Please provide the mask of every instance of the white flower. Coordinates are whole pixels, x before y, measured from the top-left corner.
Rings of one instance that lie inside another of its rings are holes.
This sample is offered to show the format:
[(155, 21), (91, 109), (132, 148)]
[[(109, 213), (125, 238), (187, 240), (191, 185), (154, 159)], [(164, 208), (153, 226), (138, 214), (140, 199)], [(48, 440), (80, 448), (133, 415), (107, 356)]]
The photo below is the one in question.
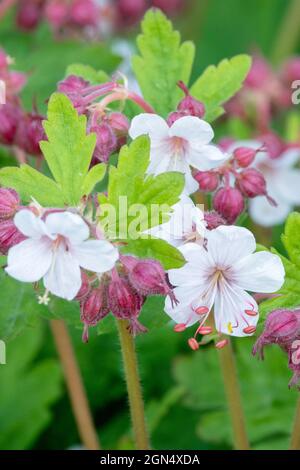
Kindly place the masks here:
[(166, 121), (158, 115), (145, 113), (134, 117), (129, 130), (129, 134), (133, 139), (144, 134), (148, 134), (151, 142), (150, 163), (147, 173), (157, 175), (169, 171), (178, 171), (185, 174), (186, 184), (185, 190), (190, 195), (198, 189), (198, 184), (192, 175), (190, 166), (200, 170), (209, 170), (219, 166), (224, 162), (226, 158), (219, 148), (209, 144), (213, 138), (214, 133), (210, 125), (205, 121), (193, 116), (186, 116), (176, 120), (170, 128)]
[(166, 241), (170, 244), (177, 247), (189, 241), (195, 241), (198, 243), (203, 243), (206, 225), (204, 218), (204, 214), (201, 209), (194, 204), (190, 197), (184, 194), (182, 194), (179, 202), (172, 207), (173, 211), (169, 221), (155, 227), (146, 232), (157, 238), (160, 238)]
[(38, 217), (28, 210), (21, 210), (16, 215), (14, 219), (15, 226), (28, 238), (10, 249), (8, 255), (6, 273), (18, 280), (24, 282), (35, 282), (43, 279), (45, 288), (56, 296), (71, 300), (76, 296), (81, 286), (81, 276), (80, 267), (93, 272), (102, 273), (111, 269), (118, 258), (118, 250), (110, 243), (103, 240), (88, 240), (90, 233), (88, 226), (79, 215), (68, 212), (49, 213), (45, 221)]
[[(295, 205), (300, 205), (300, 170), (295, 168), (295, 164), (299, 162), (300, 158), (300, 149), (292, 148), (284, 151), (279, 157), (272, 159), (267, 152), (259, 152), (255, 160), (255, 165), (261, 172), (266, 179), (268, 195), (277, 202), (277, 206), (272, 206), (264, 196), (260, 196), (249, 201), (249, 213), (254, 222), (262, 226), (270, 227), (277, 224), (283, 223)], [(233, 149), (241, 146), (245, 146), (256, 149), (262, 146), (261, 142), (253, 141), (236, 142)]]
[(175, 286), (174, 293), (179, 303), (173, 308), (170, 300), (166, 298), (165, 311), (177, 323), (191, 326), (197, 322), (204, 323), (213, 305), (216, 328), (218, 332), (238, 336), (245, 336), (254, 332), (258, 317), (258, 308), (255, 299), (246, 292), (272, 293), (277, 291), (282, 285), (284, 281), (284, 269), (281, 261), (278, 256), (265, 251), (254, 253), (256, 246), (255, 238), (250, 231), (242, 227), (230, 226), (221, 226), (207, 233), (207, 246), (203, 247), (194, 243), (189, 243), (179, 248), (187, 261), (185, 266), (179, 269), (169, 270), (169, 281)]

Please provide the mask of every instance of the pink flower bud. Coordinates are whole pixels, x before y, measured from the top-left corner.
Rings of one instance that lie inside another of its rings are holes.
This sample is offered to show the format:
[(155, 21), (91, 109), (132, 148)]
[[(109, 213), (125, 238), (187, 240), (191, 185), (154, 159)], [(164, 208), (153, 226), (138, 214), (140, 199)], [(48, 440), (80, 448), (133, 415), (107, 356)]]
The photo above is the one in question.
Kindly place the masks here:
[(202, 191), (208, 192), (212, 192), (216, 190), (218, 186), (219, 182), (219, 179), (218, 174), (212, 171), (198, 171), (194, 176), (194, 178), (198, 181), (199, 185), (199, 189)]
[(19, 208), (20, 203), (20, 199), (18, 194), (15, 190), (8, 188), (0, 188), (0, 220), (13, 218), (15, 214)]
[(58, 88), (57, 86), (58, 91), (65, 94), (69, 98), (79, 114), (81, 114), (85, 112), (87, 106), (83, 97), (85, 89), (91, 84), (82, 78), (74, 75), (70, 75), (62, 81), (58, 83)]
[(170, 128), (174, 123), (174, 122), (183, 117), (187, 115), (185, 112), (181, 111), (175, 111), (171, 113), (170, 113), (168, 117), (167, 118), (167, 123), (169, 126)]
[(46, 136), (42, 124), (44, 117), (40, 115), (33, 113), (28, 113), (20, 122), (17, 130), (15, 139), (15, 143), (27, 153), (34, 156), (41, 156), (41, 150), (39, 144), (41, 140), (45, 140)]
[(90, 281), (88, 275), (83, 271), (81, 271), (81, 277), (82, 283), (80, 289), (77, 294), (75, 298), (76, 300), (81, 301), (89, 294), (90, 290)]
[(236, 180), (236, 184), (238, 188), (244, 196), (251, 198), (262, 195), (266, 195), (266, 182), (264, 176), (257, 170), (253, 168), (249, 168), (240, 173), (238, 179)]
[(80, 307), (81, 313), (81, 321), (89, 326), (94, 326), (110, 312), (107, 301), (106, 286), (101, 284), (97, 289), (93, 289), (88, 295), (81, 303)]
[(25, 240), (26, 238), (16, 227), (12, 219), (7, 219), (9, 220), (4, 220), (0, 221), (0, 252), (3, 254), (7, 254), (8, 250), (13, 246)]
[(269, 132), (260, 137), (260, 141), (261, 141), (264, 147), (266, 147), (266, 150), (270, 158), (274, 159), (278, 158), (282, 154), (285, 149), (285, 144), (281, 138), (273, 132)]
[(229, 224), (233, 224), (244, 209), (244, 201), (243, 197), (241, 193), (238, 189), (230, 187), (226, 187), (218, 190), (214, 197), (213, 202), (213, 207)]
[(286, 83), (290, 86), (293, 81), (298, 80), (300, 79), (300, 57), (294, 57), (285, 62), (284, 64), (281, 72), (281, 76)]
[(22, 113), (19, 107), (16, 106), (9, 103), (0, 106), (0, 143), (6, 145), (12, 145), (14, 142), (18, 125), (22, 119)]
[(30, 31), (35, 29), (38, 25), (41, 19), (42, 13), (41, 4), (34, 0), (26, 0), (19, 2), (20, 4), (17, 13), (16, 20), (18, 27), (26, 31)]
[(64, 25), (68, 18), (68, 5), (64, 1), (58, 0), (49, 0), (46, 4), (45, 10), (44, 12), (45, 16), (48, 21), (52, 26), (54, 29), (58, 29), (62, 27)]
[[(136, 260), (135, 264), (128, 271), (129, 280), (132, 285), (142, 296), (155, 295), (169, 295), (171, 290), (166, 280), (166, 274), (162, 266), (158, 261), (150, 259), (145, 259), (143, 260)], [(125, 260), (123, 263), (126, 267), (126, 257), (122, 257), (122, 261)]]
[(124, 319), (130, 319), (138, 317), (144, 301), (144, 298), (138, 293), (135, 290), (129, 282), (127, 278), (119, 276), (115, 269), (112, 273), (112, 279), (109, 285), (108, 296), (109, 306), (111, 311), (117, 318)]
[(114, 134), (117, 138), (117, 147), (119, 148), (126, 143), (128, 135), (128, 132), (130, 125), (128, 118), (122, 113), (118, 112), (113, 112), (108, 115), (106, 120), (108, 124), (111, 128)]
[(284, 348), (288, 345), (295, 339), (296, 339), (300, 332), (300, 309), (291, 310), (279, 309), (270, 313), (265, 321), (264, 330), (262, 334), (254, 345), (253, 350), (254, 355), (258, 353), (263, 360), (263, 348), (268, 344), (277, 344)]
[(180, 101), (177, 107), (177, 110), (186, 114), (187, 115), (195, 116), (201, 118), (204, 116), (205, 112), (205, 108), (204, 104), (191, 96), (188, 89), (184, 83), (180, 81), (178, 85), (184, 92), (186, 96)]
[(245, 81), (245, 85), (251, 88), (260, 88), (269, 81), (272, 77), (273, 73), (268, 63), (263, 57), (259, 56), (254, 56), (253, 59), (251, 68)]
[(95, 132), (97, 137), (95, 150), (93, 156), (95, 160), (103, 162), (107, 162), (110, 156), (117, 148), (117, 139), (111, 127), (107, 123), (103, 122), (101, 124), (95, 125), (90, 128), (90, 132)]
[(204, 219), (206, 223), (206, 227), (208, 230), (212, 230), (220, 226), (221, 225), (225, 225), (226, 223), (225, 219), (219, 214), (218, 213), (214, 211), (209, 211), (211, 212), (205, 212), (204, 215)]
[(91, 26), (96, 25), (99, 18), (99, 10), (96, 4), (93, 0), (74, 0), (71, 5), (70, 12), (70, 17), (72, 22), (77, 25), (82, 27), (87, 26)]
[(236, 149), (235, 149), (233, 153), (234, 158), (239, 166), (243, 168), (245, 168), (251, 165), (256, 157), (257, 151), (253, 149), (246, 147), (240, 147)]
[(131, 25), (137, 22), (143, 15), (147, 8), (147, 4), (146, 0), (120, 0), (117, 2), (117, 6), (120, 19), (122, 23)]
[(227, 152), (232, 146), (235, 142), (235, 140), (233, 138), (229, 137), (223, 137), (218, 143), (218, 147), (225, 152)]

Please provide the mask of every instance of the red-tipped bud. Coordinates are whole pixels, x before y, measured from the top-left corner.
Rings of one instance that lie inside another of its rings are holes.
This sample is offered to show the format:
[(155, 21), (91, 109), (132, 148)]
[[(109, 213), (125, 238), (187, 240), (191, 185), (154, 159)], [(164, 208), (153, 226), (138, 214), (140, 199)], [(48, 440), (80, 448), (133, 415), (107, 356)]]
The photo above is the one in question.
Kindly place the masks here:
[(224, 339), (220, 341), (215, 344), (215, 347), (218, 349), (222, 349), (228, 345), (228, 340), (226, 339)]
[(52, 26), (54, 29), (58, 29), (62, 27), (67, 20), (68, 18), (68, 7), (67, 3), (63, 2), (60, 0), (51, 0), (47, 2), (44, 13), (48, 21)]
[(99, 18), (99, 10), (96, 4), (93, 0), (76, 0), (71, 3), (70, 14), (70, 18), (73, 23), (78, 26), (84, 27), (85, 26), (92, 26), (96, 24)]
[(182, 332), (186, 330), (186, 324), (176, 324), (173, 329), (174, 332)]
[(0, 143), (6, 145), (12, 145), (14, 142), (17, 130), (18, 125), (22, 119), (22, 112), (18, 107), (8, 103), (7, 104), (0, 106)]
[(117, 138), (117, 144), (118, 148), (125, 144), (128, 136), (128, 132), (130, 125), (128, 118), (122, 113), (118, 112), (112, 112), (107, 118), (107, 122), (111, 128)]
[(12, 219), (19, 208), (20, 204), (20, 199), (18, 194), (15, 190), (8, 188), (0, 188), (0, 219)]
[(217, 174), (215, 172), (211, 171), (198, 171), (194, 176), (194, 177), (197, 181), (199, 184), (199, 188), (201, 191), (208, 192), (212, 192), (216, 190), (219, 184), (219, 178)]
[(204, 219), (206, 223), (206, 226), (207, 230), (212, 230), (220, 226), (221, 225), (226, 225), (226, 221), (225, 220), (221, 215), (214, 211), (209, 211), (211, 212), (205, 212), (204, 215)]
[(169, 114), (167, 118), (167, 123), (169, 126), (170, 128), (174, 123), (174, 122), (183, 117), (186, 116), (186, 113), (181, 111), (174, 111)]
[(75, 298), (78, 301), (82, 301), (86, 298), (90, 291), (90, 281), (88, 275), (83, 271), (81, 271), (81, 279), (82, 283), (80, 289), (77, 294)]
[(201, 118), (204, 116), (205, 112), (205, 108), (204, 104), (191, 96), (188, 89), (184, 83), (180, 81), (179, 83), (178, 81), (178, 86), (184, 91), (185, 95), (185, 96), (179, 103), (177, 107), (177, 110), (184, 113), (187, 115), (195, 116)]
[(19, 124), (16, 134), (15, 139), (15, 143), (27, 153), (34, 156), (41, 156), (41, 150), (39, 144), (41, 140), (45, 140), (46, 138), (42, 123), (45, 117), (34, 113), (29, 113), (22, 120)]
[(130, 319), (138, 316), (142, 307), (144, 301), (144, 297), (137, 293), (129, 282), (127, 278), (120, 277), (116, 271), (113, 271), (112, 275), (112, 279), (109, 288), (109, 306), (111, 311), (117, 318), (124, 319)]
[(8, 250), (13, 246), (25, 240), (26, 238), (16, 227), (12, 219), (7, 219), (9, 220), (4, 220), (0, 221), (0, 252), (3, 254), (7, 254)]
[(253, 149), (246, 147), (240, 147), (236, 149), (235, 149), (233, 153), (234, 158), (239, 166), (243, 168), (250, 166), (253, 162), (256, 156), (257, 152), (255, 149)]
[(254, 346), (253, 350), (253, 354), (259, 353), (260, 357), (263, 358), (263, 350), (265, 345), (274, 343), (284, 347), (296, 339), (300, 332), (300, 309), (290, 310), (279, 309), (270, 313), (267, 318), (265, 323), (264, 330)]
[(80, 307), (81, 313), (81, 321), (89, 326), (94, 326), (103, 318), (109, 313), (108, 303), (107, 302), (106, 287), (102, 285), (96, 289), (93, 289), (88, 295), (81, 303)]
[(262, 195), (266, 195), (267, 192), (266, 187), (266, 182), (264, 176), (257, 170), (253, 168), (249, 168), (240, 173), (238, 178), (236, 181), (236, 185), (243, 195), (247, 197), (252, 198)]
[(191, 349), (195, 351), (199, 349), (199, 344), (195, 338), (192, 338), (188, 339), (188, 344)]
[(38, 25), (40, 21), (42, 16), (42, 11), (40, 2), (29, 0), (24, 0), (26, 1), (21, 1), (18, 9), (17, 14), (16, 20), (18, 27), (26, 31), (30, 31), (35, 29)]
[(244, 210), (244, 201), (243, 197), (241, 193), (238, 189), (230, 187), (226, 187), (218, 190), (214, 197), (213, 202), (213, 207), (229, 224), (233, 224), (239, 216)]
[(93, 156), (95, 160), (103, 162), (107, 162), (110, 156), (117, 148), (117, 139), (111, 127), (103, 122), (98, 125), (95, 125), (90, 128), (90, 132), (95, 132), (97, 137), (95, 150)]

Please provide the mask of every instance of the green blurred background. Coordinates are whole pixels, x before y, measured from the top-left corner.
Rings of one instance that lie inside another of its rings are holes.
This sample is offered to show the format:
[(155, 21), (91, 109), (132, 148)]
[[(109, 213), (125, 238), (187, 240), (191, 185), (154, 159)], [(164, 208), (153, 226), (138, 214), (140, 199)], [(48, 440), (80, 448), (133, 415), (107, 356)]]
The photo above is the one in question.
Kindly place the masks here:
[[(142, 318), (150, 332), (137, 338), (137, 345), (147, 414), (154, 449), (232, 449), (231, 431), (216, 350), (207, 346), (197, 353), (192, 352), (186, 344), (187, 334), (176, 335), (163, 312), (163, 301), (158, 297), (147, 301)], [(10, 300), (2, 298), (6, 286), (3, 278), (0, 285), (0, 337), (3, 324), (7, 328), (8, 317), (13, 338), (7, 344), (7, 365), (0, 365), (0, 449), (66, 449), (80, 444), (61, 370), (47, 321), (34, 319), (31, 314), (35, 300), (30, 287), (10, 283)], [(280, 54), (278, 35), (284, 15), (289, 6), (288, 0), (190, 0), (188, 9), (174, 21), (184, 39), (194, 39), (197, 49), (194, 76), (198, 76), (207, 65), (242, 52), (261, 51), (272, 60), (276, 60)], [(256, 449), (287, 449), (298, 392), (287, 388), (290, 375), (286, 365), (286, 356), (274, 347), (269, 349), (264, 363), (259, 362), (250, 355), (254, 339), (234, 342), (238, 363), (242, 393), (251, 445)], [(16, 61), (15, 69), (30, 72), (29, 82), (23, 93), (23, 100), (28, 108), (35, 101), (41, 111), (45, 111), (45, 101), (64, 74), (69, 63), (81, 62), (110, 73), (118, 67), (121, 58), (112, 53), (109, 43), (54, 42), (46, 25), (42, 25), (35, 33), (21, 33), (15, 30), (10, 14), (0, 24), (0, 44)], [(73, 325), (70, 329), (102, 446), (108, 449), (131, 449), (133, 445), (129, 424), (126, 389), (123, 377), (118, 337), (112, 321), (107, 321), (99, 335), (94, 331), (87, 345), (81, 343), (81, 330)], [(13, 163), (6, 151), (0, 150), (1, 166)], [(77, 315), (69, 306), (68, 318)], [(129, 40), (134, 39), (136, 30), (127, 35)], [(66, 303), (60, 302), (59, 309), (66, 309)], [(299, 52), (299, 44), (290, 53)]]

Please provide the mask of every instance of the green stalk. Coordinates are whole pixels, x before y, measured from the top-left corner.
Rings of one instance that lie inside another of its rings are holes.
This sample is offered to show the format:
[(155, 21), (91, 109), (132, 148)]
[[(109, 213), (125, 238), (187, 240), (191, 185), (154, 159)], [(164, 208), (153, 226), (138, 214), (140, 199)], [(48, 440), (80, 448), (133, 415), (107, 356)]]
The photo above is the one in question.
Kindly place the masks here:
[(272, 55), (274, 63), (278, 63), (287, 57), (294, 52), (295, 48), (300, 37), (300, 0), (290, 0), (286, 13), (283, 19), (276, 37)]
[(149, 450), (149, 440), (147, 431), (141, 385), (139, 376), (137, 358), (134, 340), (128, 329), (129, 323), (125, 320), (117, 320), (120, 341), (124, 367), (125, 376), (127, 387), (130, 409), (133, 431), (136, 447), (139, 450)]
[(295, 416), (293, 429), (291, 437), (290, 448), (290, 450), (300, 450), (300, 400), (299, 398), (298, 402)]

